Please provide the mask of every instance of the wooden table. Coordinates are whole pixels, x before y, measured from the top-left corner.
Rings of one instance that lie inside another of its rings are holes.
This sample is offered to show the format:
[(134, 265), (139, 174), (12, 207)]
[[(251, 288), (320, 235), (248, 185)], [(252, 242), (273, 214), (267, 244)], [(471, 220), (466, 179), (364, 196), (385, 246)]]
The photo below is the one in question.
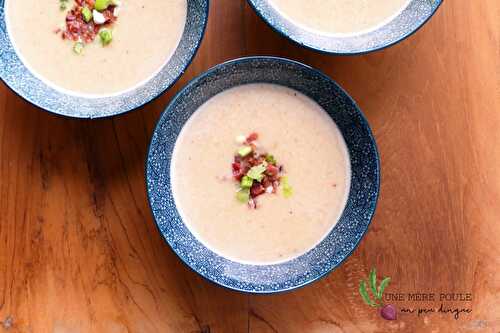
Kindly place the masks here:
[[(197, 57), (185, 75), (166, 95), (140, 110), (116, 118), (94, 121), (65, 119), (38, 110), (1, 85), (0, 96), (0, 332), (286, 332), (500, 332), (500, 75), (499, 0), (447, 0), (432, 21), (413, 37), (389, 49), (364, 56), (331, 57), (303, 49), (278, 36), (260, 20), (243, 0), (213, 0), (207, 33)], [(262, 54), (289, 57), (317, 67), (333, 77), (356, 99), (370, 121), (380, 148), (382, 163), (382, 189), (376, 216), (362, 244), (342, 266), (319, 282), (291, 293), (269, 296), (250, 296), (226, 290), (206, 282), (180, 263), (161, 238), (152, 219), (146, 197), (144, 181), (144, 159), (154, 124), (171, 97), (189, 80), (217, 63), (237, 57)], [(359, 281), (367, 276), (371, 266), (393, 279), (386, 293), (405, 297), (405, 301), (391, 300), (399, 309), (439, 308), (441, 301), (409, 301), (407, 293), (472, 293), (472, 301), (445, 302), (444, 306), (472, 309), (455, 320), (450, 313), (399, 313), (396, 321), (384, 321), (376, 311), (363, 303), (358, 293)]]

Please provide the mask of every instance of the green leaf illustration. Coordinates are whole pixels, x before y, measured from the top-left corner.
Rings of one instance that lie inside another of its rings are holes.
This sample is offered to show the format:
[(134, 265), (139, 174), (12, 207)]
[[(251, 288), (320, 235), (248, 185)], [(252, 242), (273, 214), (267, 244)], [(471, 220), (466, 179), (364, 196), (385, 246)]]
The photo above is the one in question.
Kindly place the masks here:
[(371, 300), (366, 288), (366, 284), (364, 280), (360, 281), (359, 292), (366, 304), (373, 307), (377, 305)]
[(376, 295), (379, 300), (382, 300), (383, 293), (385, 289), (388, 285), (391, 279), (390, 277), (385, 277), (382, 281), (378, 289), (378, 291)]
[(377, 297), (377, 286), (376, 269), (374, 268), (370, 271), (369, 278), (369, 282), (371, 290), (374, 296)]

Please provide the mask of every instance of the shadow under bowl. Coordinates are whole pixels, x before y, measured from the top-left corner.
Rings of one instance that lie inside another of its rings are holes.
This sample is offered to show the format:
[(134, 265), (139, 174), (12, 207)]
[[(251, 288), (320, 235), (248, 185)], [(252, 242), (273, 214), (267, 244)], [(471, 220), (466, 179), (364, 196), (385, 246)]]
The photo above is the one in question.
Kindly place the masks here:
[(260, 17), (273, 29), (285, 37), (302, 46), (323, 53), (343, 55), (351, 55), (362, 54), (386, 48), (400, 42), (414, 33), (428, 21), (432, 17), (439, 7), (443, 0), (411, 0), (406, 8), (390, 21), (374, 30), (358, 34), (345, 36), (339, 35), (330, 35), (324, 34), (303, 28), (284, 16), (274, 7), (270, 4), (269, 0), (248, 0), (249, 3)]
[(209, 0), (187, 0), (187, 15), (186, 24), (179, 44), (172, 56), (156, 75), (136, 88), (117, 95), (92, 98), (69, 94), (48, 85), (29, 70), (23, 63), (14, 48), (7, 30), (5, 11), (5, 0), (0, 0), (0, 79), (17, 94), (37, 107), (58, 115), (77, 118), (102, 118), (122, 114), (140, 107), (158, 97), (175, 83), (185, 71), (195, 55), (203, 37), (208, 18)]
[[(318, 71), (300, 63), (281, 58), (269, 57), (250, 57), (230, 61), (216, 66), (190, 82), (172, 101), (162, 115), (156, 127), (150, 144), (146, 166), (146, 181), (149, 203), (157, 226), (165, 240), (184, 263), (205, 278), (222, 286), (235, 290), (252, 293), (272, 293), (290, 290), (306, 285), (320, 278), (341, 264), (354, 250), (366, 232), (375, 210), (379, 192), (380, 174), (379, 158), (375, 141), (365, 117), (350, 96), (331, 79)], [(346, 206), (339, 221), (332, 230), (315, 248), (296, 258), (279, 264), (263, 265), (244, 264), (226, 259), (203, 245), (191, 232), (183, 221), (175, 204), (172, 191), (170, 167), (175, 144), (183, 126), (198, 108), (213, 96), (233, 87), (252, 83), (272, 83), (292, 88), (312, 98), (329, 114), (340, 130), (348, 147), (352, 172), (350, 191)]]

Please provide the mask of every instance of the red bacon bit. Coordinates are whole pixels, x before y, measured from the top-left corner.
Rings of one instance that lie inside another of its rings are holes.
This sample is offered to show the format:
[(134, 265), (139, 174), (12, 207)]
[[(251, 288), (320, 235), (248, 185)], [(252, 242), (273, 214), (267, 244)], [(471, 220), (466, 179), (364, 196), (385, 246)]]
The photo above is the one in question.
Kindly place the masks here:
[(258, 138), (258, 133), (254, 132), (252, 133), (246, 138), (246, 142), (249, 143), (250, 143), (257, 140)]
[(266, 172), (269, 176), (274, 177), (278, 175), (279, 171), (278, 167), (275, 166), (271, 164), (269, 164), (268, 166), (267, 164)]
[(272, 180), (268, 177), (265, 176), (262, 181), (261, 184), (262, 182), (263, 187), (267, 189), (270, 186), (272, 186)]
[(233, 176), (237, 181), (241, 181), (241, 180), (248, 170), (244, 170), (246, 169), (242, 167), (241, 163), (235, 162), (232, 165), (232, 172)]
[(250, 194), (252, 198), (254, 198), (265, 193), (265, 189), (263, 185), (255, 181), (250, 190)]
[(92, 8), (93, 9), (95, 5), (95, 0), (76, 0), (77, 3), (81, 6), (83, 6), (85, 4), (90, 8)]
[(114, 15), (114, 8), (116, 7), (109, 7), (109, 8), (103, 11), (102, 13), (106, 20), (105, 26), (107, 23), (108, 25), (115, 22), (117, 18)]

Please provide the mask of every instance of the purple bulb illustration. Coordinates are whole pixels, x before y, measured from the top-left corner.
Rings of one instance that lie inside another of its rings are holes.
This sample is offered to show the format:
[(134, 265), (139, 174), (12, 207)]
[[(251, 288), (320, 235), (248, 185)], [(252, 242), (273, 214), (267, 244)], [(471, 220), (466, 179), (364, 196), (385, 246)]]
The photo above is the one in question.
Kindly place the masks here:
[(377, 282), (376, 269), (372, 268), (369, 275), (368, 280), (367, 278), (368, 283), (364, 280), (360, 280), (359, 292), (364, 302), (369, 306), (376, 308), (380, 308), (380, 316), (386, 320), (397, 320), (397, 310), (395, 306), (391, 304), (383, 305), (383, 299), (384, 291), (390, 282), (392, 278), (388, 277), (383, 278), (379, 285)]
[(381, 308), (380, 313), (383, 318), (387, 320), (396, 320), (397, 318), (397, 311), (395, 306), (391, 304), (386, 304), (388, 305), (385, 305)]

